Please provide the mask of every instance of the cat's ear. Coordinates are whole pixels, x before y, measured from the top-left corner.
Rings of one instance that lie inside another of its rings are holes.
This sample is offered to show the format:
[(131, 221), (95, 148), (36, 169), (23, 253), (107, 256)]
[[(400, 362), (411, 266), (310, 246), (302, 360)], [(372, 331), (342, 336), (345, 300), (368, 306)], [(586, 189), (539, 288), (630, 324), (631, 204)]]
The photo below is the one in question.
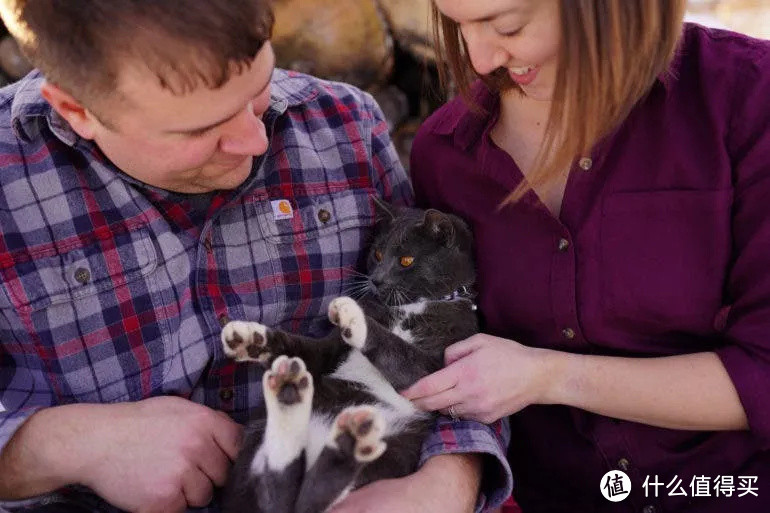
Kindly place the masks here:
[(453, 245), (455, 237), (455, 229), (451, 219), (446, 214), (434, 209), (430, 209), (425, 212), (421, 226), (428, 234), (430, 237), (448, 247)]
[(395, 219), (394, 208), (386, 202), (377, 196), (373, 196), (375, 211), (376, 220), (377, 224), (381, 223), (385, 225), (389, 225)]

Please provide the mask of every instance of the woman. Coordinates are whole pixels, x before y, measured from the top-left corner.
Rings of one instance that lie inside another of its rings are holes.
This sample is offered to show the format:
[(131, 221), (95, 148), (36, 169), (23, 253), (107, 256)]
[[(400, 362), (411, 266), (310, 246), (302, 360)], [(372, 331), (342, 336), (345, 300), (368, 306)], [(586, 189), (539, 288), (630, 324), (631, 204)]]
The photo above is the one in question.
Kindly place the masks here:
[[(770, 451), (770, 42), (682, 23), (685, 0), (433, 0), (440, 48), (466, 101), (457, 98), (427, 120), (414, 143), (411, 168), (418, 202), (464, 216), (473, 226), (477, 241), (479, 304), (487, 332), (452, 346), (446, 353), (447, 366), (403, 393), (423, 408), (486, 422), (510, 415), (512, 442), (508, 453), (516, 484), (514, 494), (525, 513), (545, 511), (738, 512), (770, 511)], [(605, 499), (606, 473), (617, 469), (629, 475), (631, 490), (618, 505)], [(475, 73), (483, 80), (468, 88)]]

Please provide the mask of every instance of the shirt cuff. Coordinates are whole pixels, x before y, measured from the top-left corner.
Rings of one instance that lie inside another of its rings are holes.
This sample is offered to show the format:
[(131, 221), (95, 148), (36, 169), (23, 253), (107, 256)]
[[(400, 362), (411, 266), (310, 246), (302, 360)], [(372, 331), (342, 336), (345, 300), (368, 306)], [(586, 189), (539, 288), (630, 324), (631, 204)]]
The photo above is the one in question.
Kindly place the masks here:
[(50, 493), (29, 499), (14, 501), (0, 501), (0, 513), (35, 513), (39, 508), (53, 504), (61, 504), (61, 511), (100, 513), (121, 513), (121, 510), (110, 505), (87, 488), (79, 485), (72, 485)]
[[(46, 407), (42, 406), (30, 406), (30, 407), (15, 411), (4, 411), (0, 413), (0, 452), (2, 452), (8, 442), (23, 424), (36, 412)], [(6, 501), (0, 500), (0, 513), (5, 512), (28, 511), (56, 502), (61, 502), (62, 498), (61, 494), (55, 492), (33, 497), (12, 501)]]
[(739, 346), (731, 345), (716, 349), (716, 353), (720, 358), (734, 385), (746, 414), (751, 432), (760, 439), (765, 449), (770, 448), (770, 404), (767, 393), (770, 388), (770, 374), (766, 363), (756, 356), (751, 354)]
[(506, 452), (510, 434), (508, 422), (504, 419), (491, 425), (486, 425), (476, 422), (461, 420), (454, 421), (445, 417), (440, 417), (436, 423), (433, 430), (423, 444), (420, 460), (420, 466), (431, 457), (442, 454), (476, 453), (484, 455), (480, 493), (475, 512), (480, 512), (496, 508), (503, 504), (511, 494), (513, 486), (512, 472), (506, 456)]

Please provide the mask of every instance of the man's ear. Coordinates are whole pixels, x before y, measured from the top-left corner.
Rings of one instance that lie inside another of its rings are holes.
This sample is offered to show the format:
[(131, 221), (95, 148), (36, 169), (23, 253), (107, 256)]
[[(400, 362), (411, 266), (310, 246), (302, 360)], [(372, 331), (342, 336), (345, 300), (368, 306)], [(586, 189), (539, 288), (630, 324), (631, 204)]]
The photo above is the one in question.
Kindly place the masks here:
[(45, 81), (41, 87), (41, 94), (57, 113), (67, 121), (72, 128), (81, 138), (90, 140), (94, 138), (96, 125), (97, 121), (92, 114), (73, 97), (71, 95), (52, 83)]

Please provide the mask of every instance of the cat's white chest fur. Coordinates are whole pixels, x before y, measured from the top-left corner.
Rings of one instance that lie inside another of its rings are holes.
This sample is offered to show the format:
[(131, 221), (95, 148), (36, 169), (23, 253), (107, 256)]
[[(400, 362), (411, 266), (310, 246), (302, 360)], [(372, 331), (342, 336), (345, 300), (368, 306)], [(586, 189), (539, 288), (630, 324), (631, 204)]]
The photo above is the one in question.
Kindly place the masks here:
[(412, 315), (420, 315), (424, 313), (429, 302), (425, 300), (421, 300), (414, 303), (404, 305), (398, 308), (396, 318), (390, 327), (391, 332), (406, 342), (412, 344), (414, 340), (411, 330), (405, 329), (406, 320)]
[[(425, 418), (429, 415), (416, 408), (411, 402), (400, 395), (373, 364), (358, 350), (353, 349), (331, 377), (359, 383), (365, 386), (366, 390), (381, 402), (377, 405), (381, 412), (386, 425), (385, 436), (400, 433), (409, 422), (420, 418)], [(314, 413), (311, 417), (308, 435), (306, 466), (309, 468), (318, 458), (326, 442), (332, 421), (331, 417)]]
[(401, 422), (412, 419), (416, 416), (421, 416), (425, 414), (417, 409), (410, 401), (399, 394), (375, 366), (359, 351), (354, 349), (350, 351), (347, 357), (332, 375), (333, 377), (363, 384), (369, 392), (388, 408), (383, 408), (383, 416), (388, 428), (385, 433), (398, 432), (402, 426), (397, 426)]

